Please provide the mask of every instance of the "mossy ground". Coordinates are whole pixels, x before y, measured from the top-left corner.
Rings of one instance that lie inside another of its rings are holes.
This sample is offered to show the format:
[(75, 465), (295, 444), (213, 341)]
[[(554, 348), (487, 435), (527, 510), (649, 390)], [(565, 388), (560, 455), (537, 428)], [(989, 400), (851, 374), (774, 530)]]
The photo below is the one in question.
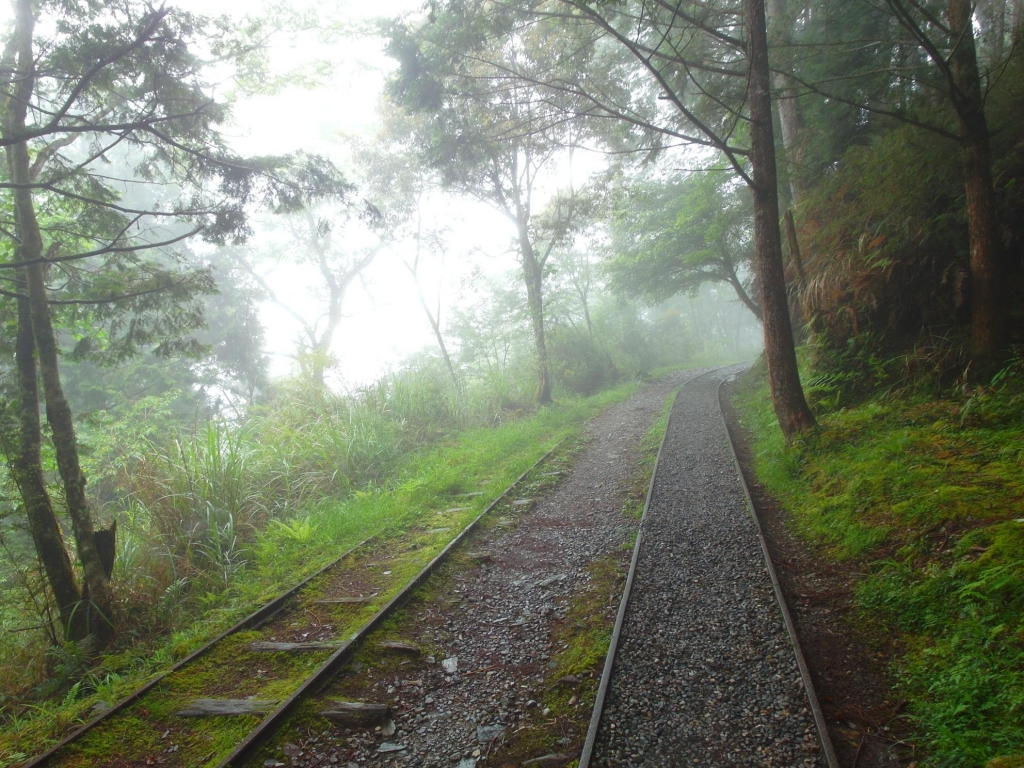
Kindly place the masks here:
[(754, 434), (758, 477), (791, 513), (800, 533), (826, 556), (851, 565), (863, 575), (854, 586), (860, 611), (857, 620), (873, 628), (878, 637), (895, 634), (902, 650), (893, 670), (899, 693), (907, 699), (922, 766), (981, 766), (993, 758), (1024, 754), (1024, 412), (1023, 382), (936, 397), (916, 395), (882, 397), (819, 416), (820, 427), (786, 448), (774, 422), (764, 382), (750, 378), (738, 403), (745, 426)]
[[(372, 533), (391, 561), (374, 575), (386, 578), (374, 603), (341, 616), (319, 609), (320, 615), (338, 623), (340, 633), (363, 622), (491, 500), (560, 439), (578, 433), (587, 420), (612, 403), (629, 397), (638, 385), (631, 383), (584, 400), (568, 401), (496, 428), (473, 430), (441, 446), (407, 455), (391, 487), (357, 493), (344, 499), (326, 499), (281, 530), (275, 529), (257, 542), (252, 553), (253, 568), (242, 572), (224, 596), (211, 595), (208, 612), (190, 617), (194, 623), (159, 643), (150, 639), (106, 659), (98, 670), (117, 679), (96, 694), (21, 712), (0, 733), (0, 767), (16, 765), (84, 722), (102, 695), (108, 702), (121, 698), (152, 674), (188, 653), (288, 585), (313, 572)], [(97, 750), (89, 754), (151, 754), (157, 747), (166, 764), (200, 765), (215, 761), (248, 727), (240, 723), (247, 718), (208, 718), (197, 728), (198, 738), (182, 737), (177, 750), (152, 741), (155, 729), (109, 726), (95, 732), (87, 746), (64, 750), (72, 765), (97, 764), (77, 755), (80, 749)], [(157, 717), (189, 696), (198, 697), (205, 677), (216, 673), (198, 662), (175, 674), (174, 687), (166, 689), (167, 704), (156, 706)], [(251, 688), (253, 694), (277, 696), (301, 677), (299, 667), (289, 669)], [(238, 651), (251, 668), (261, 668), (246, 647)], [(307, 654), (304, 661), (288, 662), (303, 668), (313, 657)], [(327, 589), (320, 579), (310, 590)], [(147, 695), (143, 710), (154, 708)], [(132, 707), (128, 721), (139, 713)]]
[[(440, 658), (443, 650), (428, 643), (417, 643), (420, 653), (414, 658), (381, 647), (381, 643), (390, 641), (407, 642), (415, 634), (417, 610), (425, 605), (444, 603), (450, 600), (452, 582), (455, 574), (478, 565), (469, 541), (442, 564), (429, 580), (414, 592), (403, 610), (389, 617), (357, 650), (339, 673), (320, 694), (297, 707), (273, 738), (260, 748), (252, 764), (259, 765), (265, 760), (280, 760), (285, 744), (310, 745), (313, 739), (329, 738), (344, 746), (344, 739), (338, 740), (336, 731), (317, 714), (333, 699), (362, 701), (370, 698), (374, 682), (402, 671), (407, 675), (417, 669), (426, 669), (426, 658)], [(516, 515), (522, 510), (511, 503), (518, 499), (541, 497), (555, 486), (580, 448), (579, 439), (570, 439), (560, 445), (557, 451), (516, 485), (514, 492), (496, 505), (489, 515), (480, 521), (479, 530), (485, 531), (510, 522), (516, 524)]]

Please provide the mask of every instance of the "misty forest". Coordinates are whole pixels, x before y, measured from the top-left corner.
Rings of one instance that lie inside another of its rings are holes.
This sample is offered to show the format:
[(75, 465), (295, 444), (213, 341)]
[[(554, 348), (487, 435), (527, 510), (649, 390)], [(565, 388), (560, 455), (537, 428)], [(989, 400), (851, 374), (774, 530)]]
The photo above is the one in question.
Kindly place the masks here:
[[(372, 537), (395, 554), (394, 590), (544, 454), (582, 451), (591, 419), (670, 377), (750, 361), (748, 370), (724, 390), (744, 472), (832, 586), (816, 599), (873, 663), (877, 699), (843, 709), (820, 691), (844, 765), (1024, 766), (1024, 49), (1024, 4), (1019, 0), (402, 0), (365, 4), (12, 0), (2, 19), (0, 233), (0, 766), (22, 765), (296, 584)], [(556, 673), (585, 680), (570, 700), (556, 689), (536, 707), (552, 719), (593, 698), (611, 630), (582, 620), (558, 640), (576, 660)], [(636, 529), (665, 418), (645, 438), (624, 519)], [(224, 755), (212, 746), (179, 758), (81, 759), (66, 765), (217, 765)], [(457, 765), (520, 765), (515, 762), (476, 751)], [(805, 640), (827, 657), (829, 640)], [(628, 567), (630, 541), (614, 561)]]

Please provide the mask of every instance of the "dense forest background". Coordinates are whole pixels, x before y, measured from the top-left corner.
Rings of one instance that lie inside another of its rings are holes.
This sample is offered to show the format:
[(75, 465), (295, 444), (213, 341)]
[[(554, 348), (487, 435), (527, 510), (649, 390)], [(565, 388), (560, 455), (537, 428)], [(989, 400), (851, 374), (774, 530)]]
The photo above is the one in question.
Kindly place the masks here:
[[(400, 484), (407, 456), (473, 429), (502, 424), (667, 368), (765, 356), (776, 430), (798, 449), (821, 416), (879, 396), (956, 395), (977, 409), (1024, 378), (1024, 69), (1021, 0), (613, 2), (435, 0), (401, 17), (350, 28), (278, 8), (238, 21), (128, 0), (107, 3), (16, 0), (3, 32), (0, 218), (0, 712), (14, 723), (45, 703), (84, 696), (120, 680), (117, 664), (94, 671), (102, 648), (116, 655), (176, 632), (236, 599), (247, 574), (269, 567), (276, 551), (317, 536), (309, 515), (325, 499), (358, 498)], [(246, 156), (230, 140), (233, 101), (286, 88), (323, 86), (331, 72), (273, 73), (270, 64), (274, 34), (313, 30), (332, 46), (372, 38), (392, 57), (372, 134), (340, 137), (332, 160), (310, 152)], [(386, 294), (401, 282), (416, 297), (402, 321), (432, 343), (382, 373), (356, 381), (336, 351), (345, 336), (384, 340), (379, 329), (349, 318), (353, 295)], [(268, 349), (268, 318), (288, 326), (290, 350)], [(993, 419), (1019, 419), (1019, 398), (996, 414)]]

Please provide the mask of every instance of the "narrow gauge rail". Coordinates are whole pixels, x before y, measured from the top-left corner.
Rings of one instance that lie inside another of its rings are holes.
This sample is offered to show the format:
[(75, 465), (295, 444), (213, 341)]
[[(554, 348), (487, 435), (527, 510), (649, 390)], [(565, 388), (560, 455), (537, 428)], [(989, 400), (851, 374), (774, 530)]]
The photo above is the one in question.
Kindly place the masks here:
[[(799, 672), (801, 685), (815, 726), (821, 761), (829, 768), (838, 768), (838, 761), (796, 630), (772, 561), (766, 539), (739, 463), (737, 452), (726, 423), (722, 401), (722, 385), (733, 375), (743, 370), (739, 365), (709, 371), (687, 382), (684, 387), (692, 386), (700, 380), (717, 374), (722, 377), (715, 389), (715, 399), (721, 428), (725, 436), (747, 511), (753, 523), (775, 599)], [(649, 528), (649, 513), (660, 471), (664, 473), (663, 457), (682, 387), (673, 405), (659, 449), (647, 494), (630, 564), (582, 752), (579, 761), (579, 768), (623, 763), (622, 759), (602, 759), (597, 748), (599, 734), (608, 739), (606, 725), (603, 720), (616, 667), (616, 655), (619, 650), (645, 537), (645, 533)], [(627, 758), (629, 764), (665, 765), (664, 756), (635, 754)], [(735, 754), (724, 759), (731, 764), (752, 764), (750, 754), (740, 761)], [(683, 761), (675, 764), (690, 764), (686, 757), (677, 752), (672, 760)], [(722, 760), (724, 755), (709, 755), (711, 765)], [(714, 729), (716, 724), (705, 721), (704, 728)]]
[[(511, 494), (522, 481), (549, 458), (562, 445), (562, 440), (546, 452), (473, 519), (435, 556), (368, 620), (345, 640), (279, 703), (222, 758), (215, 764), (220, 768), (241, 764), (288, 715), (305, 695), (315, 690), (352, 656), (363, 640), (407, 602), (415, 590), (424, 583), (479, 524), (482, 519)], [(341, 567), (344, 563), (376, 541), (377, 536), (371, 536), (348, 550), (340, 556), (194, 651), (45, 751), (22, 764), (22, 768), (60, 765), (68, 750), (84, 737), (111, 723), (167, 681), (169, 677), (204, 657), (208, 657), (227, 640), (247, 631), (262, 627), (272, 620), (288, 615), (291, 603), (308, 587)], [(196, 765), (208, 764), (218, 756), (213, 752), (200, 759)], [(130, 764), (110, 754), (111, 765)]]

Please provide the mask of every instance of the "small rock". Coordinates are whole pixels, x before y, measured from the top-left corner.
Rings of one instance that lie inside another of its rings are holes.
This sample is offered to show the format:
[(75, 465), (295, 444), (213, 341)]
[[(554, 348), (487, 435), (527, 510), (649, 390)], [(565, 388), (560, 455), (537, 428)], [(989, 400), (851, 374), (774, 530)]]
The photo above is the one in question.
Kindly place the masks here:
[(461, 758), (456, 767), (457, 768), (475, 768), (477, 762), (475, 758), (471, 757), (467, 757), (465, 758)]
[(394, 720), (389, 719), (380, 730), (381, 730), (382, 735), (389, 737), (393, 735), (396, 731), (396, 725)]
[(412, 643), (397, 641), (385, 641), (377, 644), (379, 648), (409, 655), (410, 656), (418, 656), (421, 652), (418, 646)]
[(377, 751), (379, 753), (391, 753), (405, 750), (407, 746), (387, 742), (383, 742), (378, 746)]
[(291, 743), (286, 743), (282, 749), (283, 754), (288, 757), (292, 758), (297, 757), (301, 754), (302, 750), (296, 745)]
[(477, 726), (476, 732), (477, 734), (477, 740), (481, 743), (488, 743), (500, 737), (506, 730), (505, 726), (498, 724), (490, 724), (492, 725)]
[(542, 588), (563, 580), (567, 579), (567, 574), (562, 573), (541, 580), (534, 583), (533, 586)]
[(441, 661), (442, 668), (448, 673), (452, 674), (456, 672), (458, 667), (458, 657), (449, 657)]
[(580, 682), (580, 678), (575, 675), (568, 675), (558, 679), (554, 685), (565, 685), (572, 686), (576, 685)]
[(266, 768), (278, 768), (286, 764), (274, 759), (268, 759), (263, 762), (263, 766)]
[(92, 707), (90, 712), (94, 715), (98, 715), (104, 713), (110, 709), (111, 709), (111, 704), (103, 700), (98, 700)]

